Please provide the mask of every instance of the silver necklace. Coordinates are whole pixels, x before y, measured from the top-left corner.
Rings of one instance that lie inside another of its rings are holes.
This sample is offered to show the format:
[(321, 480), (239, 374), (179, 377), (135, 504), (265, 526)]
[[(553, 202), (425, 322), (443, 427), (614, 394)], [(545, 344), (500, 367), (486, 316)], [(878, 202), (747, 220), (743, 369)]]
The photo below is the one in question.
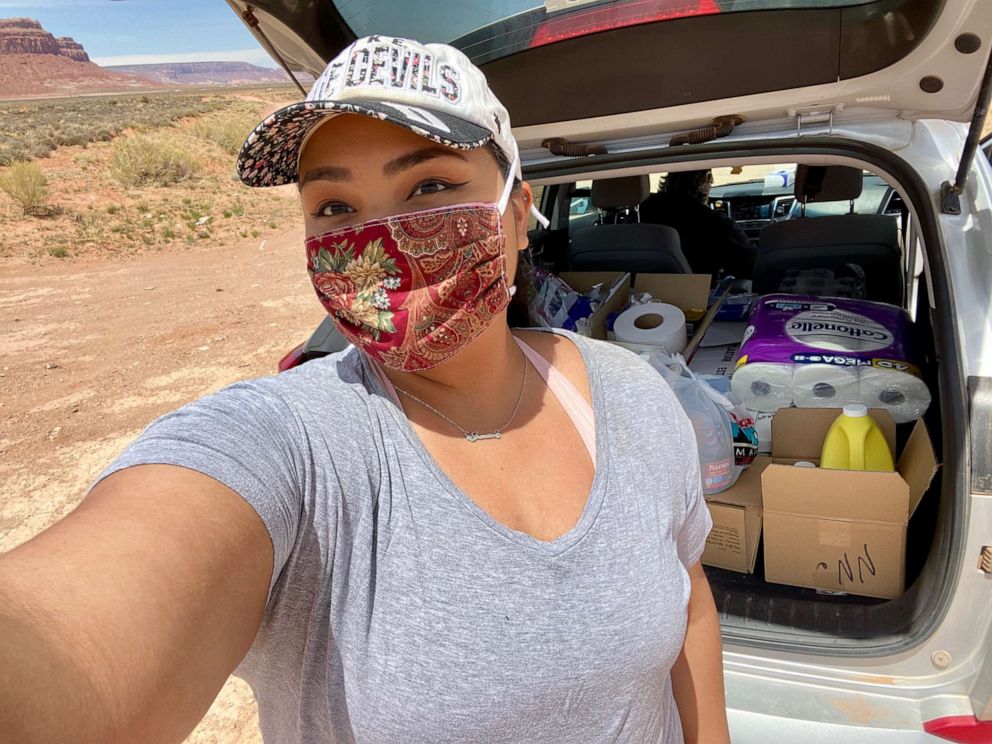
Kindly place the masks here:
[(482, 434), (464, 429), (456, 422), (429, 403), (399, 386), (393, 385), (396, 390), (422, 405), (439, 417), (461, 431), (467, 441), (471, 443), (484, 440), (500, 439), (503, 431), (513, 420), (518, 412), (524, 393), (527, 376), (528, 362), (524, 357), (524, 370), (520, 389), (516, 403), (510, 416), (503, 424), (489, 433)]

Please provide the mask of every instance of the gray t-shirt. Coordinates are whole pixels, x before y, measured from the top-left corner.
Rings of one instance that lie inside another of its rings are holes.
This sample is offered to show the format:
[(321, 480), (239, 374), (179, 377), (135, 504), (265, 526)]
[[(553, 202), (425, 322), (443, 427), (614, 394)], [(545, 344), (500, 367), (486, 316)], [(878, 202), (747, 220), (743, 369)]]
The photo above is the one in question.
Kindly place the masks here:
[(264, 741), (282, 744), (502, 742), (682, 742), (682, 732), (668, 674), (684, 642), (690, 583), (686, 568), (699, 560), (711, 522), (703, 501), (695, 441), (690, 424), (665, 381), (636, 354), (566, 333), (582, 350), (589, 374), (597, 441), (595, 476), (587, 504), (575, 528), (552, 542), (540, 541), (494, 520), (446, 477), (353, 348), (277, 375), (238, 383), (157, 419), (100, 477), (139, 463), (171, 463), (203, 472), (235, 490), (259, 513), (271, 536), (276, 558), (268, 603), (257, 638), (236, 672), (255, 690)]

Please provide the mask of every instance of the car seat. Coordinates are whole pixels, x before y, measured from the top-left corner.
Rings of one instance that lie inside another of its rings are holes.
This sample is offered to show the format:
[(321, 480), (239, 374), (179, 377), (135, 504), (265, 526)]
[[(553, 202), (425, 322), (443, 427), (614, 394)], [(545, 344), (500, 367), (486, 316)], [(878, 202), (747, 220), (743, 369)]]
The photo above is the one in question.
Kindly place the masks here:
[(855, 269), (863, 277), (865, 298), (897, 305), (902, 305), (904, 287), (902, 263), (896, 219), (889, 215), (853, 214), (853, 202), (861, 194), (863, 178), (861, 169), (844, 166), (813, 166), (799, 165), (796, 172), (795, 193), (804, 213), (806, 204), (811, 202), (850, 201), (852, 213), (844, 215), (811, 217), (802, 216), (768, 224), (761, 230), (754, 272), (754, 291), (761, 294), (782, 291), (788, 287), (787, 275), (794, 277), (796, 272), (814, 272), (825, 270), (841, 275)]
[(620, 271), (662, 273), (691, 273), (691, 269), (681, 250), (678, 233), (670, 227), (650, 224), (640, 224), (637, 220), (638, 208), (649, 192), (649, 181), (647, 175), (599, 180), (592, 184), (591, 198), (594, 207), (605, 212), (604, 223), (581, 228), (572, 235), (569, 253), (569, 269), (575, 271)]

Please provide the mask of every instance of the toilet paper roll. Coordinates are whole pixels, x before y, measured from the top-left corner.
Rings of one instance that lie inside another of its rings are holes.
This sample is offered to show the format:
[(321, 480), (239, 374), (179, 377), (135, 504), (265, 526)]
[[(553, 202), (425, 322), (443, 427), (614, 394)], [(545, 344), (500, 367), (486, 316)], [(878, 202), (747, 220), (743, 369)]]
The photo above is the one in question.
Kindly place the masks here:
[(863, 367), (860, 373), (860, 401), (869, 407), (880, 407), (888, 410), (896, 423), (904, 423), (912, 421), (925, 413), (931, 402), (931, 394), (925, 383), (914, 375), (906, 372), (870, 367)]
[(735, 371), (731, 381), (731, 388), (746, 408), (758, 411), (773, 411), (793, 405), (792, 381), (793, 375), (793, 365), (755, 362), (742, 365)]
[(614, 323), (614, 333), (617, 341), (634, 344), (644, 344), (663, 347), (670, 353), (681, 353), (687, 344), (686, 319), (683, 311), (674, 305), (658, 302), (649, 302), (629, 307), (618, 315)]
[(845, 403), (860, 402), (859, 375), (857, 368), (814, 363), (797, 365), (793, 375), (793, 402), (798, 407), (820, 407), (841, 408)]

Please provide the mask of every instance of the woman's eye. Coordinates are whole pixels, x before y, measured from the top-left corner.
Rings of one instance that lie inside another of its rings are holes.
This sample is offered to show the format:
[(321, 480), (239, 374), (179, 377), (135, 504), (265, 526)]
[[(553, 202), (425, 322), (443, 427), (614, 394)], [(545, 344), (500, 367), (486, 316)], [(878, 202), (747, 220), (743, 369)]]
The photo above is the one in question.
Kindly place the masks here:
[(450, 190), (464, 184), (454, 184), (438, 180), (429, 180), (423, 182), (412, 192), (411, 196), (417, 196), (438, 193), (445, 190)]
[(329, 217), (349, 213), (355, 211), (352, 207), (342, 202), (327, 202), (320, 205), (312, 215), (316, 217)]

